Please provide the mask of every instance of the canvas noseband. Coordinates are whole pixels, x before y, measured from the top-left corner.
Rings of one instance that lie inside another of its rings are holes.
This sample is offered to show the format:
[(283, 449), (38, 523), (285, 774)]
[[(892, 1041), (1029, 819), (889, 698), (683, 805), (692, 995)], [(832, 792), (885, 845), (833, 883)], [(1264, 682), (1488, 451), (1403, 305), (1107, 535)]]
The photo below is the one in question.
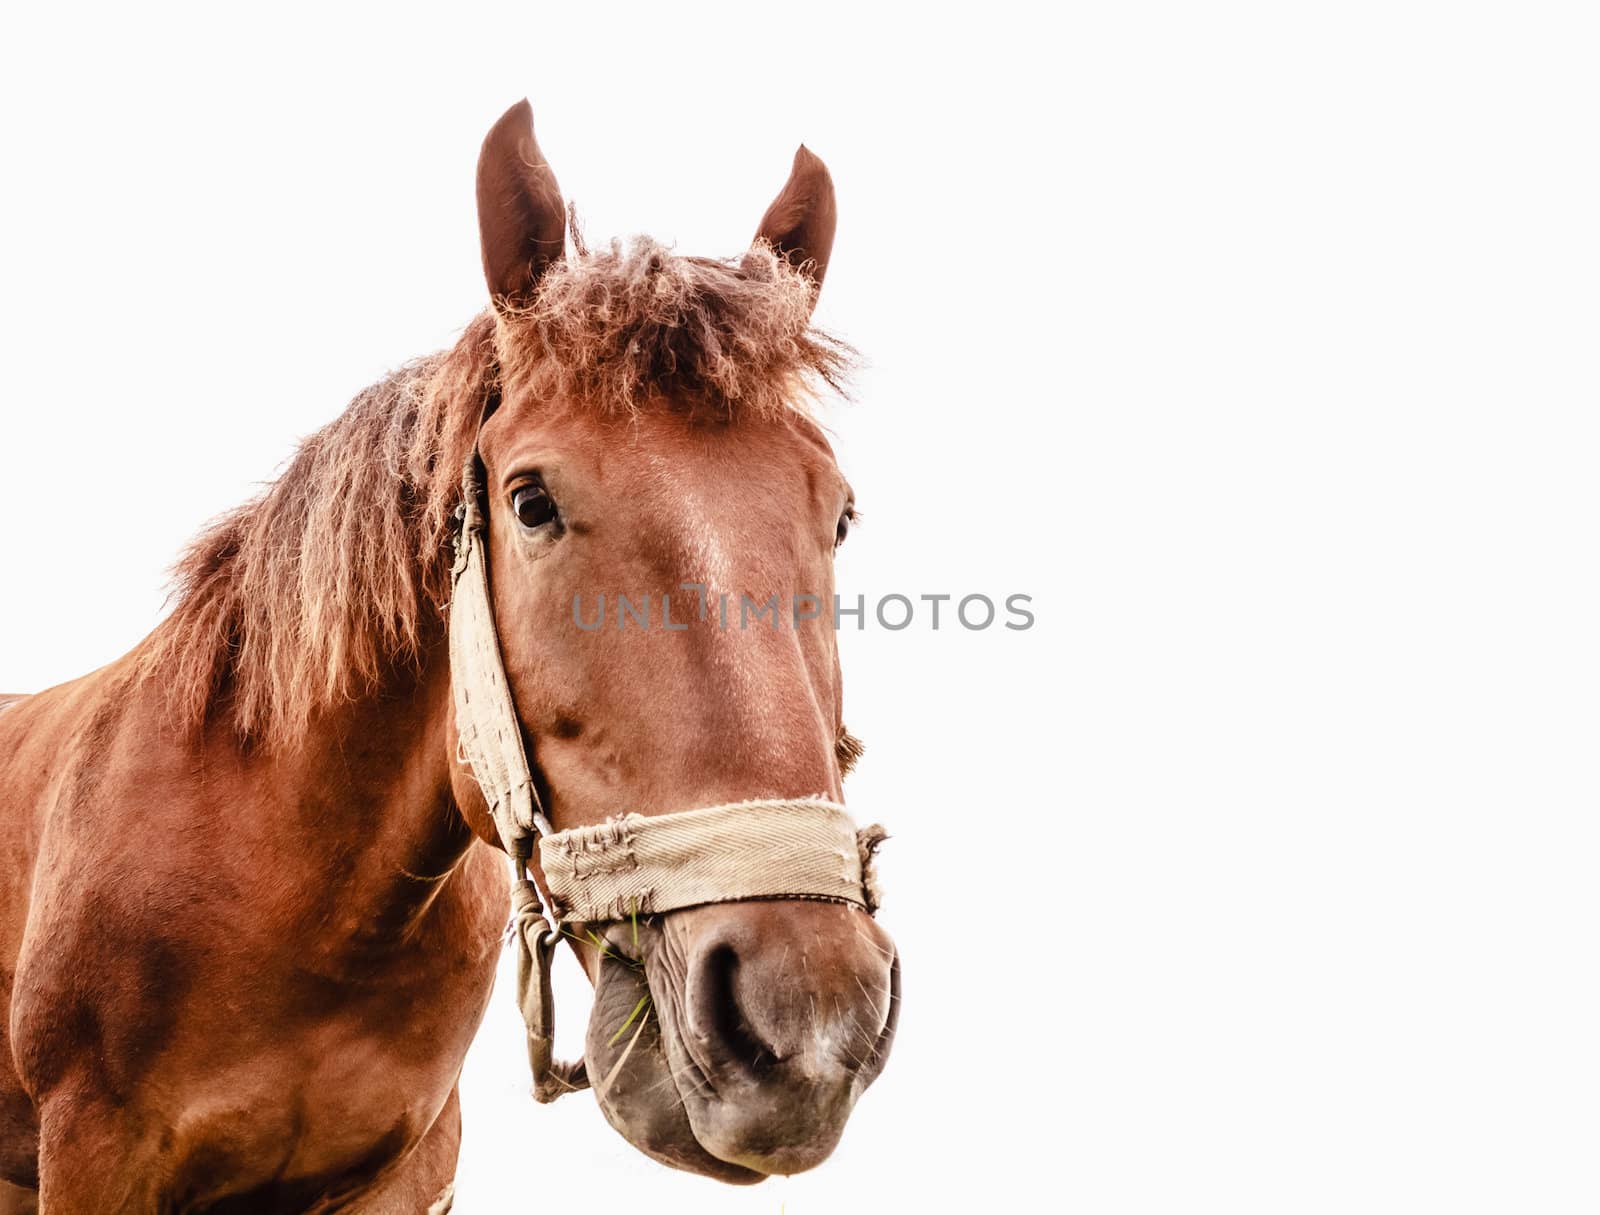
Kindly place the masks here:
[(713, 903), (764, 898), (814, 899), (853, 904), (873, 913), (878, 905), (872, 854), (886, 835), (879, 826), (858, 830), (843, 806), (823, 798), (763, 799), (656, 815), (622, 814), (603, 823), (557, 832), (543, 812), (502, 660), (488, 581), (487, 530), (477, 447), (464, 466), (449, 616), (449, 655), (460, 754), (481, 789), (512, 868), (511, 937), (519, 951), (518, 1000), (526, 1024), (535, 1098), (543, 1103), (589, 1085), (584, 1063), (554, 1060), (551, 961), (565, 922), (600, 924)]

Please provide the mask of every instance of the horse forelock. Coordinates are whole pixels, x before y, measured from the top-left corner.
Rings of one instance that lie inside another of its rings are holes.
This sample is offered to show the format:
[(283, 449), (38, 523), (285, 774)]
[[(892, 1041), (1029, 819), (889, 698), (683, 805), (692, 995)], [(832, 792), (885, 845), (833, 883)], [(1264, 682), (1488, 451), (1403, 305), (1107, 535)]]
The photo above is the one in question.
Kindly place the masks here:
[(340, 417), (302, 443), (282, 475), (258, 497), (219, 518), (196, 538), (174, 568), (174, 609), (138, 653), (138, 672), (163, 688), (182, 727), (196, 728), (224, 712), (240, 737), (268, 745), (297, 738), (322, 710), (369, 694), (400, 666), (417, 664), (442, 627), (449, 586), (449, 550), (462, 466), (472, 449), (485, 398), (493, 390), (530, 392), (539, 400), (612, 414), (659, 406), (705, 411), (724, 419), (802, 411), (824, 390), (841, 390), (855, 357), (851, 347), (810, 326), (815, 286), (762, 245), (735, 261), (677, 257), (647, 237), (576, 257), (547, 271), (529, 308), (475, 318), (452, 349), (407, 365), (358, 395)]
[(646, 236), (557, 263), (545, 272), (529, 306), (500, 314), (495, 344), (508, 386), (537, 398), (620, 415), (659, 404), (709, 413), (723, 419), (805, 412), (823, 392), (843, 393), (857, 354), (851, 347), (810, 323), (817, 293), (813, 281), (760, 242), (737, 260), (681, 257)]

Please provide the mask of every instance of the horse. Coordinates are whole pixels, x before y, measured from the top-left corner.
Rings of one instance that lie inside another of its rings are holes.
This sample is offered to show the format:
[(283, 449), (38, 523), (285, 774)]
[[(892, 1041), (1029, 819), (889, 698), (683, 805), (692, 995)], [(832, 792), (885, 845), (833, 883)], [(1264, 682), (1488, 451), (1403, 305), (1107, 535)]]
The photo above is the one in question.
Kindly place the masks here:
[[(557, 832), (767, 798), (842, 798), (844, 773), (860, 747), (844, 728), (839, 650), (827, 614), (727, 628), (707, 602), (833, 592), (832, 560), (854, 517), (853, 498), (812, 406), (846, 381), (854, 351), (812, 322), (837, 223), (828, 169), (803, 145), (745, 254), (727, 259), (682, 256), (645, 237), (590, 250), (577, 231), (521, 101), (484, 138), (475, 181), (488, 304), (449, 349), (411, 363), (359, 394), (336, 420), (306, 440), (262, 495), (207, 526), (178, 562), (171, 611), (135, 649), (97, 672), (0, 706), (0, 1211), (95, 1215), (117, 1212), (411, 1212), (448, 1209), (460, 1139), (458, 1076), (488, 1001), (507, 916), (504, 847), (486, 793), (458, 753), (462, 740), (448, 638), (462, 467), (477, 469), (499, 654), (539, 807)], [(566, 937), (595, 988), (586, 1064), (608, 1121), (640, 1150), (663, 1163), (735, 1184), (813, 1168), (832, 1152), (858, 1095), (883, 1069), (897, 1020), (895, 945), (864, 907), (846, 900), (797, 897), (718, 901), (569, 930)], [(655, 627), (578, 627), (578, 598), (658, 592)]]

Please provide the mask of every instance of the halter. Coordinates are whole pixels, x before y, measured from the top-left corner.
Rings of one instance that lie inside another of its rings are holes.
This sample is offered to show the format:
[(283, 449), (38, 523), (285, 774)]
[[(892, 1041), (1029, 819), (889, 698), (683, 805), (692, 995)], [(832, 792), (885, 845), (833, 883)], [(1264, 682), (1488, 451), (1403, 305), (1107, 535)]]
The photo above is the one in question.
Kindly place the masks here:
[[(557, 832), (543, 812), (503, 664), (488, 583), (487, 527), (477, 444), (463, 469), (449, 616), (449, 656), (460, 753), (482, 791), (512, 869), (510, 937), (518, 949), (517, 999), (526, 1025), (535, 1099), (544, 1103), (590, 1084), (583, 1061), (561, 1062), (553, 1058), (554, 1011), (550, 964), (565, 921), (599, 924), (713, 903), (765, 898), (812, 899), (852, 904), (874, 913), (879, 901), (871, 861), (886, 833), (875, 825), (858, 831), (843, 805), (822, 798), (764, 799), (648, 816), (630, 812), (595, 825)], [(529, 872), (535, 848), (540, 864)]]

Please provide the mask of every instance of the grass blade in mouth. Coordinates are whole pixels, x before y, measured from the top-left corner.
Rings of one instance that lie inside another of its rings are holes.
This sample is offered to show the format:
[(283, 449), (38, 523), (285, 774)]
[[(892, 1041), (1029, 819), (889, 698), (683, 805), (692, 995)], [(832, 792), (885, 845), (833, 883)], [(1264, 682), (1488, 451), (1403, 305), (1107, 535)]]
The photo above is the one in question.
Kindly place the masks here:
[(650, 996), (646, 992), (639, 1000), (623, 1023), (608, 1041), (607, 1046), (615, 1045), (640, 1013), (649, 1004)]

